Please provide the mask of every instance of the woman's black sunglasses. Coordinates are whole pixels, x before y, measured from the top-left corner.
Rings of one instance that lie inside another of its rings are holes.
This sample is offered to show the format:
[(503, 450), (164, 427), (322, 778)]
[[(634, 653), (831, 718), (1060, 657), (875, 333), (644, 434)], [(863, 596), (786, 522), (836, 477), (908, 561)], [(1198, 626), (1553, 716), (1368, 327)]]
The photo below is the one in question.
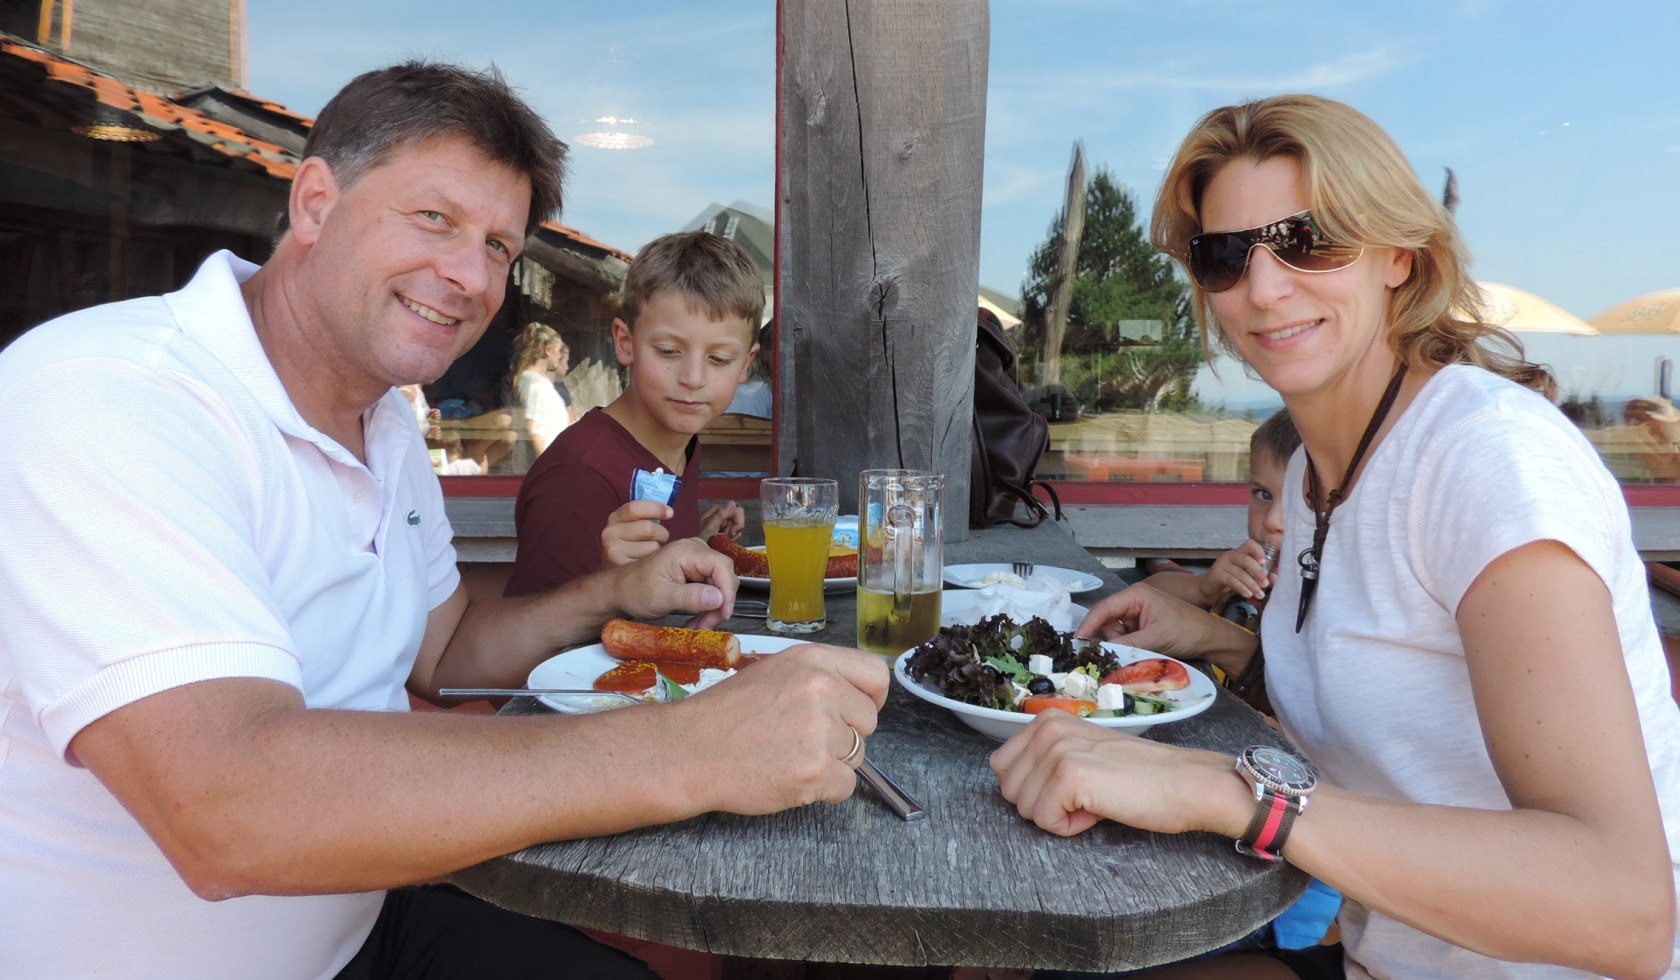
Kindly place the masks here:
[(1355, 263), (1363, 254), (1364, 246), (1338, 244), (1324, 237), (1310, 211), (1304, 211), (1251, 229), (1229, 232), (1204, 233), (1189, 239), (1188, 266), (1198, 285), (1207, 292), (1222, 292), (1235, 286), (1243, 277), (1253, 246), (1264, 245), (1282, 263), (1294, 270), (1309, 273), (1337, 271)]

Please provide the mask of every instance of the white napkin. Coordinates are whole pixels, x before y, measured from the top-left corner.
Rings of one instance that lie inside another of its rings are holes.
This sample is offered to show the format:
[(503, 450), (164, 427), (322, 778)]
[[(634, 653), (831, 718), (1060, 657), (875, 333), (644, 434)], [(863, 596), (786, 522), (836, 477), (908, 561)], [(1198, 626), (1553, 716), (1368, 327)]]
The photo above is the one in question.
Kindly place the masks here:
[(1058, 632), (1070, 632), (1075, 624), (1070, 595), (1064, 583), (1041, 572), (1036, 572), (1019, 587), (1003, 584), (989, 585), (979, 590), (976, 599), (976, 620), (1002, 613), (1019, 624), (1035, 616), (1044, 619)]

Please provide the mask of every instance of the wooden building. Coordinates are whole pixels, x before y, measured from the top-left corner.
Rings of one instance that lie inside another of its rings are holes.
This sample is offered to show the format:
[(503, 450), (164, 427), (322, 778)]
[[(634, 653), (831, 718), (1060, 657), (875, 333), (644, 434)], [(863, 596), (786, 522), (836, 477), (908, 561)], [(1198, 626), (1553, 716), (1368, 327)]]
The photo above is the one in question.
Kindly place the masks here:
[[(312, 120), (244, 91), (242, 5), (218, 0), (45, 0), (40, 4), (0, 6), (0, 347), (39, 321), (90, 305), (177, 289), (209, 253), (224, 248), (257, 261), (267, 254)], [(575, 365), (606, 356), (601, 371), (613, 375), (609, 328), (630, 256), (575, 229), (549, 221), (533, 235), (515, 271), (503, 309), (472, 358), (447, 380), (457, 389), (483, 385), (465, 372), (475, 365), (492, 374), (492, 388), (506, 371), (509, 339), (524, 324), (538, 320), (559, 328), (579, 353)], [(459, 393), (444, 387), (437, 400)]]

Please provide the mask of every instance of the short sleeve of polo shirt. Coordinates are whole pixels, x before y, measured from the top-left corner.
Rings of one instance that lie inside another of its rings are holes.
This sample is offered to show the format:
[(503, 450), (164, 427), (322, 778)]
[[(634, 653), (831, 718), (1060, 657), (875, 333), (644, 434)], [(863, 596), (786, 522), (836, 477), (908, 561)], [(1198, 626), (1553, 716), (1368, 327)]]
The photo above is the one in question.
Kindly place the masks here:
[(166, 689), (201, 680), (229, 677), (267, 678), (300, 687), (300, 667), (285, 623), (262, 585), (267, 579), (254, 545), (254, 529), (264, 518), (259, 461), (217, 397), (193, 379), (117, 359), (83, 358), (59, 362), (24, 375), (0, 393), (0, 417), (7, 419), (11, 461), (7, 493), (0, 495), (0, 521), (11, 542), (0, 550), (0, 593), (13, 598), (0, 620), (0, 645), (21, 700), (60, 753), (84, 726), (115, 709)]

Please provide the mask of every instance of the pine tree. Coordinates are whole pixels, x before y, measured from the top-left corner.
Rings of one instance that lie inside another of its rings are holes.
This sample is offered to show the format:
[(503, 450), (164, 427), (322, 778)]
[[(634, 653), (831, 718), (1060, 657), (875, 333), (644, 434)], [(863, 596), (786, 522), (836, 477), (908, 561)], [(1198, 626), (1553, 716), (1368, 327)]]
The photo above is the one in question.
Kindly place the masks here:
[[(1188, 287), (1175, 276), (1171, 261), (1154, 251), (1141, 228), (1133, 195), (1099, 167), (1086, 184), (1084, 219), (1064, 339), (1060, 353), (1062, 381), (1087, 411), (1137, 408), (1163, 410), (1191, 407), (1190, 383), (1203, 357), (1189, 307)], [(1060, 214), (1051, 224), (1047, 240), (1033, 253), (1023, 288), (1024, 342), (1028, 362), (1042, 363), (1051, 353), (1043, 350), (1045, 313), (1053, 289), (1057, 257), (1061, 247), (1063, 224)], [(1158, 335), (1140, 343), (1120, 339), (1116, 325), (1122, 320), (1154, 320), (1162, 324)]]

